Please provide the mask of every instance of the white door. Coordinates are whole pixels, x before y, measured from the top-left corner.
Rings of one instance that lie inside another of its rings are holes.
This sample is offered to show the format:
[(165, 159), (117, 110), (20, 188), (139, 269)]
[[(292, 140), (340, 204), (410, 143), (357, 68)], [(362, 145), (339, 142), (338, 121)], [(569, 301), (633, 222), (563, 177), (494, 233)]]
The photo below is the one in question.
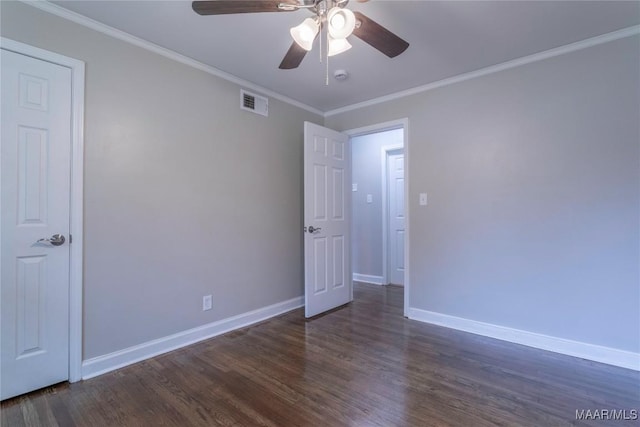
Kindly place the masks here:
[[(1, 301), (1, 363), (0, 398), (5, 399), (69, 379), (69, 261), (71, 114), (71, 69), (12, 52), (2, 50), (1, 79), (2, 90), (1, 171)], [(52, 235), (64, 236), (64, 242), (59, 238)]]
[(391, 284), (404, 285), (404, 254), (405, 232), (404, 193), (404, 155), (400, 149), (399, 151), (391, 151), (387, 157), (388, 187), (388, 225), (389, 235), (388, 239), (389, 281)]
[(305, 231), (304, 236), (305, 258), (305, 317), (311, 317), (351, 301), (350, 212), (350, 192), (351, 168), (349, 139), (346, 135), (305, 121), (304, 134), (304, 219)]

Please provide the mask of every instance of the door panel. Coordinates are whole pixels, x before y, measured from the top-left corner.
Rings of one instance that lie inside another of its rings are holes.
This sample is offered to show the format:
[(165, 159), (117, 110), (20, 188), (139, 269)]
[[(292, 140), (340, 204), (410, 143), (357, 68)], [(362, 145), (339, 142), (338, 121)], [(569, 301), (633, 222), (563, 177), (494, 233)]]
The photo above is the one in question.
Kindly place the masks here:
[(393, 284), (404, 285), (404, 239), (405, 235), (404, 190), (404, 155), (401, 150), (398, 152), (391, 152), (387, 157), (388, 184), (389, 198), (389, 224), (388, 228), (389, 232), (389, 281)]
[(348, 136), (305, 121), (304, 162), (304, 178), (305, 270), (305, 317), (311, 317), (351, 301), (351, 263), (349, 247), (350, 225), (350, 203), (347, 199), (351, 173), (350, 155)]
[[(0, 398), (4, 399), (68, 379), (69, 375), (69, 242), (71, 119), (71, 69), (2, 49), (2, 138), (1, 153), (2, 207), (1, 231), (2, 235), (1, 332)], [(58, 246), (39, 240), (49, 238), (54, 234), (63, 234), (66, 242)]]
[(344, 278), (346, 277), (344, 266), (344, 257), (345, 253), (344, 240), (344, 236), (335, 236), (331, 239), (333, 239), (333, 280), (332, 284), (334, 288), (337, 288), (345, 286)]
[(35, 256), (33, 257), (17, 257), (16, 295), (17, 293), (16, 308), (17, 315), (15, 322), (16, 344), (16, 358), (18, 359), (42, 352), (46, 349), (44, 333), (44, 318), (46, 287), (47, 258), (43, 256)]
[(47, 224), (47, 173), (48, 166), (47, 162), (48, 134), (44, 129), (39, 129), (23, 126), (18, 126), (18, 192), (17, 196), (18, 212), (18, 225), (35, 224)]

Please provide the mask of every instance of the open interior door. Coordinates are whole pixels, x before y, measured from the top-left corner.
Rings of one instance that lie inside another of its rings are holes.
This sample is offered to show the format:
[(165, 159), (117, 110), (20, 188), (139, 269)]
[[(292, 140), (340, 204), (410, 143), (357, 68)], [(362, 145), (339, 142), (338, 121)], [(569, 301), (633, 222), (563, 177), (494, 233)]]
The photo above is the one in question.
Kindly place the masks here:
[(304, 134), (304, 236), (305, 258), (305, 316), (309, 318), (352, 301), (352, 293), (350, 227), (350, 198), (351, 166), (349, 140), (347, 135), (305, 121)]

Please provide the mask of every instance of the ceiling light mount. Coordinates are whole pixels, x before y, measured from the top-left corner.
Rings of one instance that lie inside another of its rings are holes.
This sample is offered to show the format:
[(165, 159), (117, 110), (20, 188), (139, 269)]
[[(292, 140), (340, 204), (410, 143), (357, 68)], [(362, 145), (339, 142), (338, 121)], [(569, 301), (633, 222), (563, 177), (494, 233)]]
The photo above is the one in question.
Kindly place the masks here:
[(343, 81), (347, 79), (348, 79), (349, 75), (348, 71), (343, 69), (339, 69), (334, 72), (334, 78), (338, 81)]
[(282, 11), (293, 11), (301, 9), (310, 9), (317, 15), (322, 15), (326, 13), (326, 11), (330, 9), (330, 6), (335, 7), (344, 8), (348, 4), (349, 0), (304, 0), (304, 3), (288, 3), (282, 2), (277, 5), (277, 8)]

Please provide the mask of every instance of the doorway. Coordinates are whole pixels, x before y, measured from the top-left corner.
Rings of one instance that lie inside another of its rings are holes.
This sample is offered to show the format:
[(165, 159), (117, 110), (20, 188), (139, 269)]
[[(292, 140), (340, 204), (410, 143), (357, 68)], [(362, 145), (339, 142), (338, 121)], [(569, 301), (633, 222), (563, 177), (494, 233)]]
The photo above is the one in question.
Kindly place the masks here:
[(406, 167), (408, 163), (408, 119), (403, 119), (344, 132), (351, 136), (352, 162), (352, 264), (353, 280), (378, 285), (404, 285), (405, 316), (407, 312), (409, 290), (408, 275), (408, 225), (407, 210), (408, 173)]

